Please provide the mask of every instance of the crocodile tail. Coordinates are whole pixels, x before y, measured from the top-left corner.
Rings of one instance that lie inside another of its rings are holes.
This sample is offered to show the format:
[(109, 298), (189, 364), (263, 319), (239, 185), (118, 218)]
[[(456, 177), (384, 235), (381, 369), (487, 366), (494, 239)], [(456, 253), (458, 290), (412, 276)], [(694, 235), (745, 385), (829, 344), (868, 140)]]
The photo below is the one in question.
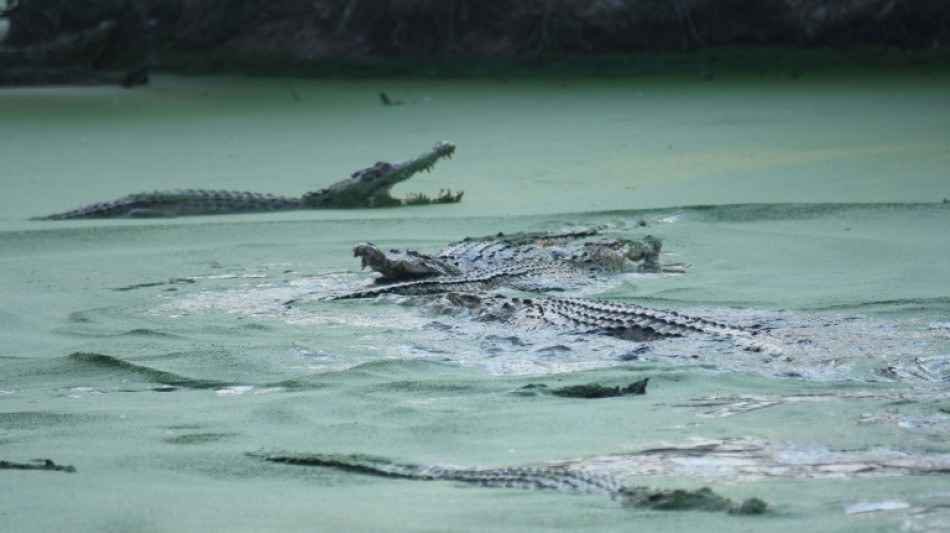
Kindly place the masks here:
[(107, 202), (102, 202), (89, 205), (63, 212), (46, 216), (33, 218), (33, 220), (57, 220), (90, 218), (102, 218), (128, 216), (127, 214), (130, 210), (135, 209), (138, 202), (134, 195)]
[(629, 303), (581, 299), (556, 299), (546, 298), (533, 300), (545, 321), (554, 324), (567, 322), (575, 326), (585, 327), (623, 338), (633, 338), (646, 334), (658, 336), (679, 336), (691, 333), (701, 333), (731, 340), (734, 344), (746, 350), (765, 353), (775, 356), (785, 353), (781, 347), (757, 336), (756, 332), (745, 328), (699, 317), (687, 315), (674, 311), (653, 309)]

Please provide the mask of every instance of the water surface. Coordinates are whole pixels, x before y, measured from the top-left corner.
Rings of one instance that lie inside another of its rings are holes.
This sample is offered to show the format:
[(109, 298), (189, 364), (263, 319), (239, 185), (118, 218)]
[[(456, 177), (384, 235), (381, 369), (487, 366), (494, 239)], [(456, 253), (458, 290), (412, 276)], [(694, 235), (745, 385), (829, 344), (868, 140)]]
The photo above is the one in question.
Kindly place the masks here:
[[(283, 80), (161, 78), (144, 90), (54, 88), (0, 91), (0, 177), (6, 192), (0, 199), (0, 460), (21, 462), (44, 457), (76, 468), (76, 473), (0, 470), (3, 530), (325, 529), (330, 530), (679, 530), (698, 529), (926, 530), (946, 527), (948, 447), (950, 364), (950, 221), (948, 86), (940, 76), (868, 72), (857, 75), (722, 77), (706, 83), (684, 76), (618, 80), (348, 82), (293, 80), (297, 103)], [(748, 325), (763, 324), (787, 346), (788, 357), (769, 358), (708, 337), (642, 343), (508, 328), (384, 302), (305, 300), (288, 308), (283, 301), (369, 283), (349, 250), (358, 241), (431, 252), (461, 237), (522, 230), (551, 231), (599, 225), (610, 236), (654, 235), (664, 240), (664, 261), (690, 264), (685, 274), (625, 274), (577, 290), (576, 295), (627, 301)], [(225, 188), (295, 195), (331, 184), (364, 165), (416, 155), (443, 138), (458, 143), (457, 157), (397, 188), (396, 194), (464, 188), (462, 204), (377, 210), (332, 210), (153, 220), (31, 221), (27, 219), (139, 191), (166, 188)], [(756, 495), (776, 510), (764, 518), (624, 509), (604, 496), (465, 487), (449, 482), (422, 483), (260, 462), (244, 454), (262, 449), (322, 453), (367, 453), (411, 462), (493, 467), (558, 462), (648, 485), (689, 488), (706, 485), (737, 501)], [(511, 394), (530, 383), (622, 385), (649, 376), (648, 395), (590, 401)], [(384, 108), (376, 97), (381, 89), (406, 104)]]

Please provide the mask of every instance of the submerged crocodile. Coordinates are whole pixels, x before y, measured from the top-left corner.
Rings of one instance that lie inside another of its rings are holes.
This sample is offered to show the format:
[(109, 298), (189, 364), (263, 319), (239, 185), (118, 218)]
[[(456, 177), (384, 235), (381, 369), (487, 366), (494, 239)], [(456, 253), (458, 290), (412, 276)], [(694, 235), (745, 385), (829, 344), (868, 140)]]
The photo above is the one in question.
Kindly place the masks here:
[(423, 278), (434, 278), (440, 282), (451, 276), (476, 275), (500, 268), (513, 269), (520, 265), (546, 266), (578, 274), (584, 271), (601, 271), (612, 272), (630, 270), (645, 272), (659, 272), (662, 268), (658, 260), (661, 247), (660, 240), (649, 235), (639, 240), (619, 239), (600, 239), (583, 242), (581, 246), (562, 246), (573, 241), (596, 235), (597, 230), (580, 230), (554, 234), (520, 234), (478, 239), (470, 239), (450, 245), (436, 255), (423, 254), (413, 251), (401, 252), (394, 249), (387, 254), (368, 241), (354, 246), (354, 256), (360, 257), (362, 269), (368, 267), (382, 275), (376, 282), (385, 283)]
[(479, 486), (562, 491), (582, 493), (605, 494), (620, 501), (622, 506), (664, 510), (724, 511), (734, 514), (763, 514), (771, 511), (771, 507), (759, 498), (752, 498), (738, 504), (706, 488), (689, 491), (680, 489), (655, 489), (639, 485), (625, 484), (611, 476), (603, 474), (587, 474), (559, 466), (483, 468), (467, 468), (455, 466), (405, 464), (378, 457), (364, 455), (318, 454), (276, 454), (260, 452), (247, 454), (269, 462), (303, 466), (330, 467), (352, 472), (385, 477), (415, 480), (460, 482)]
[(504, 235), (479, 239), (470, 239), (452, 244), (434, 256), (412, 251), (389, 250), (388, 254), (370, 242), (358, 243), (353, 250), (354, 256), (360, 258), (362, 270), (368, 267), (382, 275), (374, 281), (379, 286), (328, 298), (333, 299), (367, 298), (388, 294), (416, 295), (445, 293), (455, 291), (484, 291), (502, 285), (537, 293), (564, 288), (538, 285), (538, 281), (552, 281), (559, 279), (577, 281), (584, 277), (604, 272), (627, 271), (655, 272), (666, 269), (658, 263), (661, 241), (648, 235), (641, 240), (603, 239), (586, 242), (581, 246), (559, 246), (596, 234), (596, 229), (554, 234), (537, 234), (510, 239)]
[(653, 309), (630, 303), (598, 299), (537, 297), (533, 298), (507, 297), (500, 294), (451, 292), (429, 305), (442, 314), (468, 311), (475, 319), (501, 322), (523, 329), (553, 329), (567, 333), (605, 335), (631, 341), (646, 341), (666, 337), (678, 337), (693, 334), (702, 334), (729, 340), (741, 349), (777, 356), (785, 351), (769, 339), (761, 337), (756, 329), (736, 326), (717, 321), (666, 310)]
[(682, 271), (680, 266), (663, 266), (658, 259), (662, 242), (648, 235), (640, 240), (618, 239), (592, 239), (573, 246), (569, 243), (597, 235), (596, 229), (564, 233), (525, 235), (468, 240), (452, 244), (436, 255), (394, 251), (387, 254), (371, 243), (358, 243), (353, 249), (364, 269), (368, 266), (382, 275), (374, 287), (329, 297), (333, 300), (367, 298), (388, 295), (420, 296), (441, 295), (438, 299), (411, 300), (415, 304), (431, 307), (440, 314), (467, 313), (476, 319), (501, 322), (523, 329), (545, 328), (580, 334), (600, 334), (635, 341), (699, 333), (727, 339), (745, 350), (780, 355), (785, 351), (770, 340), (762, 338), (757, 329), (741, 327), (671, 311), (651, 309), (630, 303), (596, 299), (539, 297), (518, 298), (488, 292), (500, 287), (540, 293), (564, 289), (566, 285), (581, 283), (602, 274), (629, 271), (647, 272)]
[(463, 193), (443, 189), (434, 199), (422, 194), (413, 194), (401, 199), (392, 197), (390, 193), (393, 186), (422, 171), (429, 171), (438, 160), (452, 157), (456, 145), (445, 140), (434, 145), (431, 150), (417, 157), (397, 163), (379, 162), (372, 166), (355, 172), (350, 177), (323, 189), (305, 194), (298, 198), (246, 192), (192, 189), (159, 191), (129, 195), (113, 201), (94, 204), (65, 212), (37, 218), (37, 220), (53, 220), (83, 218), (134, 217), (170, 217), (184, 215), (197, 215), (327, 208), (354, 208), (460, 202)]

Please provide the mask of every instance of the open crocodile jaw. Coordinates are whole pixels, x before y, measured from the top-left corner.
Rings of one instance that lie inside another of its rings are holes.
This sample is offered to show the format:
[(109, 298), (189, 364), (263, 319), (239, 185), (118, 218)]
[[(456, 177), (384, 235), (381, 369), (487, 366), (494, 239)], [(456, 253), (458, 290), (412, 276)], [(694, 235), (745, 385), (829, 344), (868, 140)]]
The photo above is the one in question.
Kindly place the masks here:
[(283, 197), (275, 195), (222, 190), (180, 189), (134, 194), (111, 201), (99, 203), (44, 217), (38, 217), (37, 220), (55, 220), (81, 218), (147, 217), (218, 214), (304, 209), (381, 207), (438, 203), (454, 203), (461, 199), (462, 194), (443, 190), (434, 199), (424, 195), (411, 195), (403, 199), (395, 199), (390, 194), (392, 186), (411, 177), (422, 170), (429, 171), (439, 159), (451, 157), (456, 145), (448, 141), (442, 141), (420, 156), (395, 164), (380, 162), (326, 188), (307, 193), (299, 198)]

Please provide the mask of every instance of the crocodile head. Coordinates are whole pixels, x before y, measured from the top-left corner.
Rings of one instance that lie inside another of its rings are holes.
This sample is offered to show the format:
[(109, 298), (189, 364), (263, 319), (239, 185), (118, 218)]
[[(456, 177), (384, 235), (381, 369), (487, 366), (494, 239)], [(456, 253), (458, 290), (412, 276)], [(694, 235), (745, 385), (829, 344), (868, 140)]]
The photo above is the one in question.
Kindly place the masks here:
[(459, 202), (463, 192), (454, 193), (447, 189), (441, 190), (437, 196), (431, 197), (420, 194), (412, 194), (402, 199), (391, 197), (391, 190), (393, 186), (408, 179), (418, 172), (431, 170), (435, 163), (441, 159), (451, 157), (455, 150), (454, 142), (442, 141), (435, 144), (431, 150), (417, 157), (397, 163), (379, 162), (372, 166), (353, 173), (351, 177), (341, 181), (325, 189), (305, 194), (302, 200), (307, 207), (378, 207), (403, 205)]
[(364, 242), (356, 245), (353, 250), (354, 257), (359, 257), (361, 261), (361, 271), (368, 266), (373, 270), (380, 273), (383, 277), (377, 278), (377, 282), (384, 283), (396, 281), (442, 275), (457, 275), (461, 272), (445, 262), (433, 257), (413, 251), (401, 252), (397, 250), (391, 250), (388, 255), (372, 243)]

